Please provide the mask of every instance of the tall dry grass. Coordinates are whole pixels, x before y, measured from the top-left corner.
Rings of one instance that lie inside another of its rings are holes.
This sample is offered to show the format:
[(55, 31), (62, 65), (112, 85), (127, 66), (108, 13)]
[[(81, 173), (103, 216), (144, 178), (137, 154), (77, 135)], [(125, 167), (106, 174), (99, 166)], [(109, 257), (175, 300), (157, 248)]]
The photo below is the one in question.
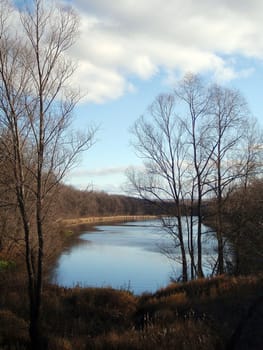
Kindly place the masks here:
[[(63, 288), (48, 284), (44, 286), (41, 326), (44, 348), (49, 350), (124, 349), (141, 349), (158, 350), (180, 349), (184, 350), (197, 349), (222, 350), (233, 343), (236, 349), (248, 349), (243, 344), (251, 344), (252, 339), (255, 344), (260, 344), (261, 338), (260, 311), (263, 307), (259, 302), (252, 313), (251, 308), (262, 295), (263, 287), (263, 281), (261, 276), (233, 277), (222, 276), (217, 278), (194, 281), (183, 284), (175, 283), (152, 294), (146, 294), (139, 296), (134, 296), (131, 292), (109, 288)], [(27, 294), (26, 285), (22, 275), (15, 278), (11, 275), (5, 279), (5, 284), (0, 282), (1, 291), (0, 296), (0, 349), (26, 349), (28, 344), (28, 318)], [(236, 332), (239, 328), (241, 320), (245, 320), (241, 328), (241, 335)], [(247, 318), (249, 312), (253, 315)]]
[(157, 216), (153, 215), (118, 215), (116, 216), (97, 216), (85, 217), (70, 219), (65, 219), (58, 221), (62, 224), (66, 226), (85, 225), (91, 225), (108, 223), (127, 222), (132, 221), (149, 220), (157, 218)]

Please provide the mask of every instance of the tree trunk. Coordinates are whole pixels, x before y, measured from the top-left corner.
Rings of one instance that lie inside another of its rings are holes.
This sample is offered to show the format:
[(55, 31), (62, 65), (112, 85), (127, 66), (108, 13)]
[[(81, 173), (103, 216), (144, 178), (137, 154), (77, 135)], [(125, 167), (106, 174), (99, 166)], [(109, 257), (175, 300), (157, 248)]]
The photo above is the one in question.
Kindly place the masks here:
[(202, 265), (202, 222), (201, 203), (201, 190), (199, 190), (198, 197), (197, 216), (198, 220), (197, 237), (197, 247), (198, 253), (197, 270), (198, 278), (203, 278), (204, 276)]
[(178, 209), (178, 214), (177, 218), (178, 222), (178, 234), (180, 245), (181, 254), (182, 264), (182, 281), (184, 282), (188, 281), (188, 272), (186, 254), (185, 247), (183, 237), (182, 219), (181, 216), (180, 209)]

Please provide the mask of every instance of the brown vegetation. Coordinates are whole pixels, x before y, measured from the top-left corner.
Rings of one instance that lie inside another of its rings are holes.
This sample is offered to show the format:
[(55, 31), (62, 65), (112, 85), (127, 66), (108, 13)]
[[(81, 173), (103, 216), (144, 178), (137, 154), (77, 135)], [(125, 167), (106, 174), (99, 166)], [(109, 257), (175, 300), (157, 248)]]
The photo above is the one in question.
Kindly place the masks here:
[(111, 195), (104, 192), (100, 192), (91, 190), (79, 190), (73, 187), (64, 185), (60, 185), (60, 189), (57, 202), (58, 206), (56, 209), (57, 213), (57, 217), (67, 219), (72, 219), (84, 217), (84, 218), (89, 217), (114, 216), (154, 215), (157, 211), (155, 206), (146, 202), (146, 201), (133, 197), (122, 195)]
[[(223, 276), (215, 278), (199, 280), (186, 283), (174, 283), (152, 294), (145, 294), (138, 297), (125, 290), (116, 290), (109, 288), (82, 288), (78, 287), (68, 289), (46, 284), (43, 296), (43, 306), (41, 323), (43, 348), (52, 350), (87, 349), (167, 349), (227, 349), (260, 349), (262, 338), (261, 330), (263, 306), (262, 302), (263, 282), (262, 277), (251, 276), (234, 278)], [(0, 286), (2, 292), (0, 296), (0, 349), (27, 349), (29, 339), (27, 331), (28, 323), (28, 316), (26, 298), (26, 292), (23, 281), (6, 272)]]
[(151, 215), (119, 215), (117, 216), (95, 216), (80, 218), (69, 219), (65, 219), (60, 221), (62, 225), (68, 226), (83, 225), (90, 225), (110, 223), (124, 222), (128, 222), (142, 220), (148, 220), (152, 219), (157, 218), (157, 216)]
[[(248, 185), (239, 187), (232, 191), (224, 200), (222, 206), (223, 220), (223, 229), (226, 242), (230, 243), (232, 260), (228, 261), (228, 272), (238, 275), (241, 274), (248, 274), (262, 272), (263, 264), (263, 233), (262, 229), (263, 217), (262, 211), (263, 189), (263, 184), (262, 180), (254, 180)], [(214, 223), (215, 219), (215, 210), (214, 202), (210, 201), (205, 214), (206, 218), (205, 220), (210, 227), (215, 227)]]

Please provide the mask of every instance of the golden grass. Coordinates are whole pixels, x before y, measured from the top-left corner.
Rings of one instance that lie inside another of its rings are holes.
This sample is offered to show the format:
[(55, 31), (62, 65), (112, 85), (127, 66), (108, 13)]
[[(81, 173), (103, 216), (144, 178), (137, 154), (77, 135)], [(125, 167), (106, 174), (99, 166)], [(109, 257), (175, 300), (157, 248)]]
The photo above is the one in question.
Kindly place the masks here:
[(123, 222), (136, 221), (145, 220), (149, 220), (157, 218), (157, 216), (153, 215), (121, 215), (117, 216), (107, 216), (85, 217), (70, 219), (65, 219), (58, 221), (61, 223), (66, 226), (82, 225), (83, 224), (92, 225), (97, 224), (108, 223)]
[[(236, 277), (223, 276), (214, 278), (205, 279), (183, 283), (174, 283), (156, 292), (135, 296), (131, 292), (109, 288), (64, 288), (52, 285), (46, 285), (43, 292), (42, 327), (42, 335), (47, 344), (46, 350), (88, 350), (134, 349), (153, 350), (165, 349), (198, 350), (224, 350), (226, 346), (242, 320), (256, 300), (262, 295), (263, 281), (261, 276), (250, 276)], [(28, 336), (27, 332), (28, 320), (28, 312), (26, 298), (26, 286), (21, 275), (20, 286), (10, 280), (9, 284), (0, 284), (1, 291), (0, 296), (0, 349), (12, 349), (21, 350), (27, 348)], [(253, 330), (253, 339), (260, 341), (261, 327), (260, 322), (252, 324), (250, 321), (260, 316), (260, 311), (255, 310), (242, 332), (242, 336), (250, 342), (251, 338), (250, 330)], [(241, 343), (237, 342), (237, 348)]]
[(169, 326), (165, 327), (158, 325), (153, 325), (142, 331), (131, 330), (123, 333), (111, 332), (96, 338), (91, 342), (90, 347), (94, 350), (119, 350), (123, 349), (140, 350), (140, 349), (147, 350), (155, 350), (159, 349), (172, 350), (176, 349), (187, 350), (208, 350), (215, 349), (218, 345), (218, 349), (220, 349), (220, 341), (213, 332), (208, 329), (206, 325), (188, 320), (180, 323), (178, 322), (171, 323)]

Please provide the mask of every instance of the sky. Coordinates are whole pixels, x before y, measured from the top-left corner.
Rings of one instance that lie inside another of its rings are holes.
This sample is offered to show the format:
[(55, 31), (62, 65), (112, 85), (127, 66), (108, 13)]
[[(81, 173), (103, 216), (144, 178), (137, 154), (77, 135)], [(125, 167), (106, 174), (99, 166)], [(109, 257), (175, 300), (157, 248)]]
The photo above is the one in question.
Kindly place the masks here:
[(124, 193), (126, 180), (125, 171), (129, 166), (140, 166), (141, 160), (137, 158), (130, 144), (131, 137), (129, 130), (137, 118), (145, 112), (150, 104), (158, 94), (171, 91), (178, 81), (186, 72), (198, 73), (211, 80), (227, 86), (239, 89), (247, 100), (252, 113), (263, 123), (262, 106), (263, 84), (263, 0), (145, 0), (62, 0), (70, 3), (80, 17), (80, 31), (77, 41), (68, 54), (78, 64), (73, 82), (79, 86), (84, 97), (74, 112), (74, 127), (83, 130), (92, 124), (99, 126), (95, 145), (83, 155), (78, 164), (67, 176), (66, 183), (82, 189), (86, 188), (113, 193)]

